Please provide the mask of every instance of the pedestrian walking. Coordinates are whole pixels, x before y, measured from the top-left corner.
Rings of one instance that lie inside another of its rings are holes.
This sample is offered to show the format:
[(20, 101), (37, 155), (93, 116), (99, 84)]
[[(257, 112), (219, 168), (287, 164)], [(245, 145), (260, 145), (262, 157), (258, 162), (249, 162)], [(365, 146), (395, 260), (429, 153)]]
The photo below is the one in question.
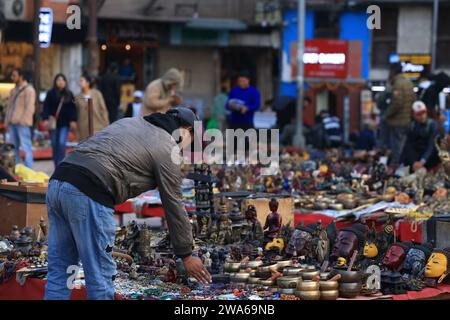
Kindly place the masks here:
[(83, 141), (89, 137), (88, 103), (87, 99), (91, 97), (93, 105), (93, 133), (96, 133), (109, 125), (109, 119), (108, 112), (102, 93), (96, 89), (93, 88), (94, 84), (94, 79), (89, 74), (85, 73), (80, 78), (79, 84), (82, 92), (75, 97), (75, 104), (77, 109), (78, 121), (77, 125), (78, 129), (78, 137), (79, 141)]
[(55, 167), (63, 160), (66, 154), (67, 142), (69, 131), (76, 132), (77, 128), (77, 114), (74, 96), (67, 86), (67, 79), (64, 74), (59, 74), (55, 76), (52, 89), (48, 91), (44, 104), (41, 116), (44, 121), (44, 125), (49, 132), (50, 133), (53, 157)]
[(16, 160), (16, 164), (21, 163), (20, 148), (24, 149), (25, 155), (25, 165), (29, 168), (33, 168), (33, 156), (32, 145), (31, 128), (33, 125), (33, 116), (35, 112), (36, 95), (35, 88), (25, 80), (23, 72), (20, 68), (15, 68), (12, 72), (11, 79), (15, 85), (15, 88), (11, 91), (6, 111), (6, 118), (5, 125), (15, 147)]

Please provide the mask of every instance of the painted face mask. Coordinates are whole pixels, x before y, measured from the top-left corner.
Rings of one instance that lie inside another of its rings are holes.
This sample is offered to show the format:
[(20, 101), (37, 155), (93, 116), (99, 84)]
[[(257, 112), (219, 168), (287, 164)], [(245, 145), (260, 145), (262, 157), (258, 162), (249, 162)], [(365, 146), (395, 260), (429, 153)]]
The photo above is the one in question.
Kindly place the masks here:
[(407, 254), (402, 268), (403, 272), (407, 273), (414, 277), (421, 277), (423, 273), (426, 262), (426, 256), (424, 252), (420, 250), (413, 248), (409, 250)]
[(406, 252), (404, 248), (398, 245), (391, 245), (386, 254), (382, 262), (383, 266), (384, 266), (389, 269), (395, 271), (399, 269), (404, 261), (406, 256)]
[(370, 259), (375, 258), (378, 254), (378, 249), (376, 244), (374, 243), (372, 243), (366, 242), (363, 253), (365, 257)]
[(358, 249), (358, 241), (357, 236), (353, 233), (349, 231), (340, 231), (336, 239), (335, 244), (333, 248), (332, 255), (334, 257), (342, 257), (347, 258), (351, 257), (354, 251)]
[(311, 249), (311, 247), (312, 235), (309, 233), (305, 231), (296, 229), (293, 233), (288, 244), (288, 246), (286, 250), (288, 254), (293, 254), (295, 250), (296, 251), (298, 256), (307, 255)]
[(446, 255), (444, 253), (438, 252), (434, 251), (436, 252), (433, 252), (428, 261), (425, 268), (425, 277), (432, 278), (439, 278), (437, 283), (441, 283), (444, 279), (447, 276), (449, 267), (448, 263), (448, 259)]

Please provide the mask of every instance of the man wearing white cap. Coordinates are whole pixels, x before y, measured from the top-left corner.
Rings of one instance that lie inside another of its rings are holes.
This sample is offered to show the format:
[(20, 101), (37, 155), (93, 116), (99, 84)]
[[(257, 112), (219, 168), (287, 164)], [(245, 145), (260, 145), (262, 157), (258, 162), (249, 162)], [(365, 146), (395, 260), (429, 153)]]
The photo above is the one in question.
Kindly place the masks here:
[(428, 117), (428, 113), (426, 105), (421, 101), (414, 102), (412, 107), (413, 115), (413, 121), (408, 129), (407, 140), (402, 153), (401, 159), (401, 163), (407, 166), (412, 166), (414, 172), (423, 167), (428, 169), (432, 168), (439, 163), (439, 157), (437, 156), (437, 152), (435, 148), (435, 139), (439, 132), (438, 127), (435, 121)]
[(128, 104), (127, 109), (125, 115), (125, 117), (136, 117), (140, 116), (141, 112), (142, 104), (142, 100), (144, 96), (143, 92), (137, 89), (134, 93), (134, 100), (133, 102)]

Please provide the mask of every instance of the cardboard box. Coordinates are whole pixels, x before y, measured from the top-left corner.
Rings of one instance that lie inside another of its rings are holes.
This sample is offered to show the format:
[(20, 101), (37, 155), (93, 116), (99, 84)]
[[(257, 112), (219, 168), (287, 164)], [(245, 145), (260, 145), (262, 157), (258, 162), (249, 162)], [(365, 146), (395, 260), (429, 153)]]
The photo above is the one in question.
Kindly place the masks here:
[(29, 226), (34, 227), (36, 233), (39, 227), (40, 218), (43, 217), (48, 226), (48, 218), (45, 200), (47, 189), (45, 186), (40, 186), (20, 185), (17, 183), (4, 183), (0, 185), (0, 235), (9, 235), (13, 225), (17, 225), (20, 229)]

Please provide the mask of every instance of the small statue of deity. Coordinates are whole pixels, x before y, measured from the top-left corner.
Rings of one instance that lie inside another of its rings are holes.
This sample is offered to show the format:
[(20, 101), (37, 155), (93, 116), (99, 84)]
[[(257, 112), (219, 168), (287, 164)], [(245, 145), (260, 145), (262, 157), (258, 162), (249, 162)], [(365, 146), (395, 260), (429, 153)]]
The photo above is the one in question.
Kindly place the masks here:
[(279, 204), (277, 200), (274, 198), (272, 198), (269, 203), (269, 208), (271, 212), (270, 212), (266, 218), (266, 221), (263, 229), (265, 230), (264, 233), (264, 237), (266, 238), (267, 242), (270, 242), (274, 240), (272, 239), (278, 238), (280, 235), (281, 228), (282, 224), (282, 220), (281, 215), (277, 212)]

